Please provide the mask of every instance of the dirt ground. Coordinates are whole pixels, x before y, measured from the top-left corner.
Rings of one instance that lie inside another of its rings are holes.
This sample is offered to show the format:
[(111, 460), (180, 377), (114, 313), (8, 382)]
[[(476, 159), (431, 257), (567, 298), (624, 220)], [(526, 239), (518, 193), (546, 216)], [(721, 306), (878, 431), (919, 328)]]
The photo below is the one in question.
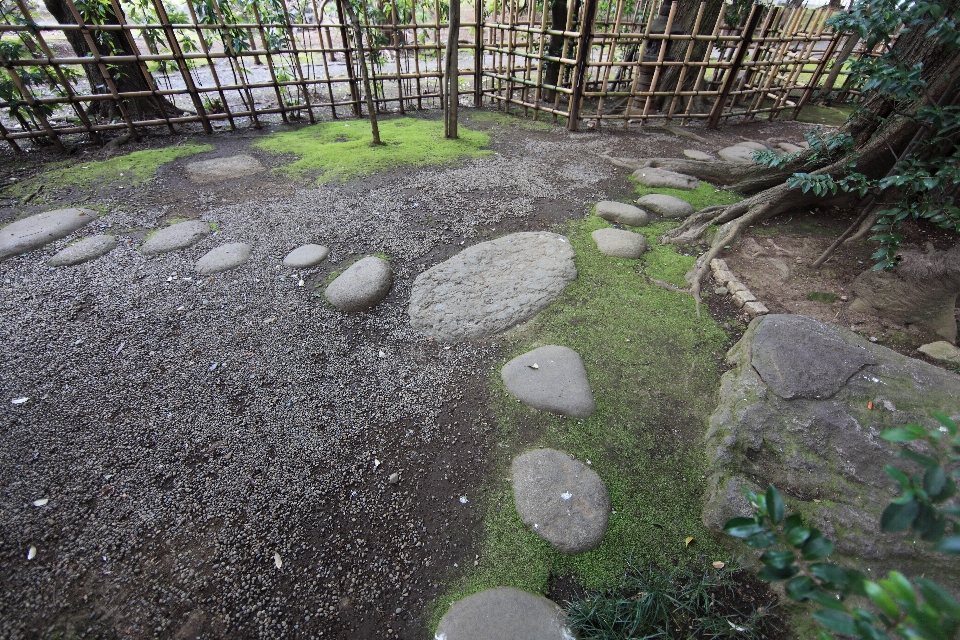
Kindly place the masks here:
[[(791, 122), (755, 122), (696, 132), (706, 143), (664, 133), (609, 130), (579, 134), (477, 125), (493, 133), (493, 148), (505, 161), (540, 165), (530, 184), (515, 189), (488, 185), (458, 195), (458, 207), (483, 209), (490, 215), (468, 229), (453, 206), (431, 222), (411, 209), (383, 233), (396, 250), (397, 285), (382, 306), (349, 322), (328, 343), (318, 336), (295, 343), (262, 337), (263, 324), (235, 336), (231, 352), (262, 352), (259, 387), (241, 376), (221, 382), (208, 375), (172, 384), (181, 364), (150, 365), (144, 371), (170, 388), (162, 401), (190, 413), (194, 404), (222, 406), (232, 425), (264, 423), (258, 436), (235, 436), (213, 427), (193, 442), (186, 427), (155, 436), (147, 456), (135, 452), (136, 438), (110, 443), (79, 432), (99, 426), (111, 435), (142, 419), (152, 433), (158, 428), (138, 401), (76, 395), (27, 411), (9, 405), (29, 380), (35, 395), (65, 382), (82, 387), (99, 375), (117, 383), (143, 366), (107, 358), (121, 339), (130, 351), (160, 326), (123, 320), (89, 282), (69, 282), (68, 294), (58, 299), (49, 271), (21, 257), (1, 264), (4, 366), (0, 368), (4, 441), (0, 448), (0, 615), (4, 637), (242, 637), (425, 638), (428, 605), (458, 568), (474, 561), (479, 513), (454, 501), (483, 487), (494, 445), (486, 403), (489, 366), (499, 355), (496, 338), (447, 349), (403, 332), (404, 299), (413, 276), (474, 243), (510, 231), (552, 229), (564, 221), (581, 217), (598, 198), (627, 199), (633, 190), (626, 171), (597, 158), (603, 151), (619, 157), (671, 157), (688, 148), (711, 152), (740, 140), (798, 141), (810, 126)], [(817, 274), (807, 266), (851, 219), (849, 213), (800, 213), (757, 226), (723, 257), (773, 313), (802, 313), (847, 326), (912, 356), (924, 336), (852, 315), (845, 307), (848, 282), (869, 264), (870, 244), (845, 247)], [(205, 185), (190, 184), (183, 169), (189, 158), (162, 167), (158, 179), (121, 194), (113, 184), (46, 189), (28, 202), (0, 193), (0, 222), (71, 204), (97, 202), (129, 212), (119, 234), (132, 247), (167, 219), (197, 217), (231, 209), (264, 213), (257, 230), (288, 229), (278, 213), (283, 203), (319, 188), (313, 182), (292, 180), (275, 173)], [(324, 445), (324, 431), (284, 444), (282, 408), (308, 404), (296, 424), (307, 430), (322, 406), (312, 399), (321, 382), (376, 395), (363, 381), (384, 343), (394, 346), (400, 357), (380, 373), (395, 382), (407, 370), (426, 409), (410, 417), (396, 411), (396, 405), (372, 407), (370, 424), (344, 440), (337, 460), (321, 455), (307, 468), (289, 469), (281, 457)], [(329, 187), (339, 200), (389, 199), (408, 204), (425, 197), (414, 181), (442, 170), (390, 171)], [(158, 137), (126, 145), (122, 153), (190, 140), (212, 144), (219, 158), (248, 152), (274, 168), (284, 159), (250, 150), (250, 143), (269, 131)], [(280, 288), (254, 293), (299, 317), (283, 327), (291, 335), (309, 335), (327, 315), (308, 297)], [(304, 277), (306, 292), (323, 283), (351, 252), (362, 252), (373, 227), (339, 229), (330, 260)], [(40, 150), (23, 159), (0, 149), (0, 181), (24, 180), (60, 157)], [(86, 367), (72, 339), (97, 325), (110, 335), (97, 344), (96, 366)], [(710, 296), (710, 311), (736, 330), (744, 320), (726, 297)], [(201, 316), (162, 325), (172, 340), (208, 322)], [(374, 457), (404, 473), (399, 487), (386, 486), (373, 465)], [(72, 506), (46, 510), (29, 506), (33, 499), (57, 493)], [(944, 246), (950, 237), (915, 230), (907, 242)], [(168, 270), (136, 265), (145, 287), (170, 276)], [(150, 402), (156, 390), (144, 380), (140, 388), (123, 388), (123, 397)], [(200, 340), (182, 355), (206, 366), (211, 346)], [(235, 458), (250, 437), (264, 456), (248, 464)], [(106, 157), (106, 152), (78, 144), (72, 157), (90, 160)], [(335, 369), (334, 360), (368, 352), (349, 369)], [(808, 301), (810, 292), (837, 293), (835, 303)], [(286, 367), (299, 379), (294, 383), (267, 370)], [(415, 250), (402, 251), (406, 238), (426, 238)], [(37, 544), (41, 554), (28, 564), (24, 560), (28, 546)], [(557, 580), (556, 594), (574, 593), (574, 587)], [(337, 379), (311, 379), (317, 366)], [(235, 555), (248, 547), (255, 557)], [(46, 352), (56, 342), (58, 356)]]

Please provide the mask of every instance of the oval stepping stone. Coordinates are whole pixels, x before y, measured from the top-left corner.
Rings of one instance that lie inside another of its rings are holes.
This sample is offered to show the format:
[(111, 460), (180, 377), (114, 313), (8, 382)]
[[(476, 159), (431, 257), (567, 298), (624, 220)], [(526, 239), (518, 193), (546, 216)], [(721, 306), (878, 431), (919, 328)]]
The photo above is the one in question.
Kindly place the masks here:
[(575, 350), (562, 346), (551, 345), (538, 348), (512, 359), (501, 370), (501, 376), (509, 392), (524, 403), (535, 408), (574, 417), (588, 417), (595, 412), (596, 406), (581, 357)]
[(532, 451), (514, 458), (512, 465), (512, 480), (516, 507), (522, 521), (561, 552), (571, 554), (592, 550), (599, 545), (606, 530), (610, 511), (609, 494), (604, 483), (596, 473), (564, 452), (546, 448)]
[(633, 226), (645, 226), (648, 222), (649, 217), (647, 212), (635, 206), (615, 201), (602, 201), (596, 204), (596, 215), (599, 217), (608, 221)]
[(141, 247), (142, 254), (151, 255), (157, 255), (170, 252), (188, 247), (194, 244), (211, 233), (211, 227), (208, 222), (197, 220), (191, 220), (171, 225), (152, 234)]
[(683, 174), (663, 169), (655, 168), (642, 168), (637, 170), (633, 173), (633, 177), (641, 184), (656, 188), (673, 188), (683, 190), (691, 190), (695, 189), (699, 186), (700, 182), (697, 178)]
[(694, 213), (694, 209), (691, 204), (679, 198), (673, 196), (662, 194), (648, 194), (638, 199), (637, 204), (644, 208), (665, 218), (675, 218), (686, 217)]
[(779, 149), (788, 154), (803, 151), (803, 147), (786, 142), (782, 142), (777, 145)]
[(187, 175), (192, 182), (200, 184), (222, 181), (255, 174), (262, 172), (266, 169), (256, 158), (245, 154), (192, 162), (186, 165)]
[(250, 245), (243, 243), (230, 243), (213, 249), (200, 258), (196, 263), (195, 267), (197, 272), (203, 275), (213, 274), (229, 270), (241, 265), (248, 261), (251, 253)]
[(724, 148), (717, 152), (722, 159), (729, 162), (744, 164), (754, 164), (755, 162), (752, 156), (753, 149), (738, 145)]
[(687, 149), (682, 152), (684, 156), (690, 159), (701, 161), (713, 161), (716, 159), (707, 153), (696, 150)]
[(65, 248), (52, 257), (47, 264), (53, 267), (72, 266), (98, 258), (113, 250), (118, 244), (117, 237), (109, 235), (98, 235), (86, 238)]
[(453, 604), (440, 621), (435, 634), (436, 640), (571, 640), (575, 637), (565, 622), (565, 614), (557, 604), (538, 595), (509, 587), (498, 587), (476, 593)]
[(30, 216), (12, 223), (0, 229), (0, 261), (40, 247), (69, 235), (96, 219), (97, 213), (89, 209), (71, 208), (46, 212)]
[(325, 297), (332, 305), (343, 311), (354, 312), (362, 311), (376, 304), (384, 298), (390, 290), (392, 282), (392, 270), (389, 262), (379, 257), (369, 256), (354, 263), (329, 284), (325, 291)]
[(521, 232), (475, 245), (422, 273), (414, 280), (408, 311), (413, 326), (429, 336), (448, 341), (468, 339), (493, 334), (530, 318), (557, 298), (567, 285), (577, 277), (573, 250), (565, 236), (546, 232)]
[(645, 237), (639, 234), (624, 230), (606, 228), (593, 231), (591, 236), (597, 245), (599, 251), (609, 256), (622, 258), (635, 259), (639, 258), (647, 249), (647, 242)]
[(757, 141), (746, 141), (740, 142), (735, 145), (757, 151), (764, 151), (769, 150), (769, 147), (765, 144), (761, 142)]
[(327, 256), (329, 252), (328, 248), (324, 246), (315, 244), (306, 244), (295, 249), (288, 254), (283, 261), (284, 266), (292, 268), (306, 268), (314, 266), (323, 261)]

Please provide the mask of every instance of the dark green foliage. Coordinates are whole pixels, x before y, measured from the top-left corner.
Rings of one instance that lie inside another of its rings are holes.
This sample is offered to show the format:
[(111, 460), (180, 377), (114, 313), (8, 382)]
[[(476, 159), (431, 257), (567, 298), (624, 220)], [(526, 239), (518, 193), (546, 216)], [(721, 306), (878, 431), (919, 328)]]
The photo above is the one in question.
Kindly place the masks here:
[(567, 608), (568, 622), (581, 640), (595, 640), (673, 638), (729, 638), (758, 639), (771, 637), (779, 626), (774, 610), (775, 605), (758, 603), (752, 593), (744, 598), (744, 591), (753, 591), (755, 587), (735, 560), (718, 569), (709, 569), (702, 573), (680, 569), (669, 571), (654, 568), (638, 569), (630, 566), (620, 585), (574, 600)]

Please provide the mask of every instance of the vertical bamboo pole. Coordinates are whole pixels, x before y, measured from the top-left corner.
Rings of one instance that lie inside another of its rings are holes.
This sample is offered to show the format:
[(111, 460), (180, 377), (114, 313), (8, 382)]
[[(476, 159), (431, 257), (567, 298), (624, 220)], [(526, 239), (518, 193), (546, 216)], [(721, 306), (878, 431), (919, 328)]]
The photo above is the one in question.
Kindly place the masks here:
[(41, 105), (34, 97), (13, 66), (3, 58), (0, 58), (0, 65), (5, 69), (11, 80), (31, 110), (33, 114), (40, 122), (42, 128), (60, 153), (66, 151), (56, 131), (49, 123), (42, 110)]
[[(316, 0), (311, 0), (314, 10), (314, 14), (317, 19), (317, 30), (320, 43), (321, 53), (320, 58), (323, 66), (331, 109), (333, 119), (338, 119), (335, 102), (336, 102), (332, 87), (333, 83), (331, 79), (327, 59), (322, 50), (324, 48), (323, 33), (323, 29), (321, 25), (322, 17), (317, 7)], [(332, 49), (334, 48), (330, 36), (329, 27), (327, 30), (331, 59), (335, 60)]]
[(196, 15), (192, 0), (187, 0), (186, 3), (191, 19), (195, 27), (200, 43), (201, 49), (204, 53), (222, 104), (232, 130), (236, 130), (236, 127), (231, 110), (219, 79), (218, 73), (203, 31), (199, 26), (199, 22)]
[(483, 87), (483, 66), (484, 20), (484, 0), (474, 0), (475, 33), (474, 54), (474, 107), (478, 108), (482, 106)]
[(449, 9), (449, 21), (444, 73), (444, 78), (446, 82), (446, 99), (444, 105), (444, 134), (446, 138), (458, 138), (459, 67), (458, 58), (458, 40), (460, 24), (460, 0), (450, 0)]
[[(243, 90), (241, 97), (245, 94), (250, 118), (255, 129), (260, 129), (261, 125), (256, 110), (256, 105), (254, 97), (246, 79), (245, 70), (238, 53), (235, 49), (222, 11), (217, 0), (211, 0), (211, 4), (215, 11), (219, 22), (218, 26), (221, 32), (221, 37), (226, 52), (234, 70), (239, 69), (239, 80)], [(236, 77), (236, 71), (234, 73)]]
[(595, 16), (599, 0), (585, 0), (583, 7), (583, 12), (581, 20), (577, 55), (574, 70), (574, 79), (569, 107), (568, 130), (573, 132), (578, 131), (580, 114), (585, 86), (587, 66), (589, 61)]
[(612, 72), (616, 48), (616, 37), (619, 33), (624, 5), (624, 0), (618, 0), (617, 6), (612, 34), (615, 37), (611, 41), (607, 58), (607, 64), (604, 68), (601, 89), (601, 95), (598, 101), (596, 125), (599, 130), (602, 120), (601, 119), (605, 95), (609, 88), (609, 81), (611, 70)]
[[(343, 43), (346, 67), (349, 80), (349, 85), (351, 96), (353, 103), (353, 112), (356, 117), (360, 117), (362, 113), (360, 93), (353, 67), (350, 39), (348, 34), (347, 21), (347, 13), (344, 6), (350, 0), (336, 0), (336, 5), (340, 22), (341, 39)], [(359, 53), (362, 57), (362, 48)]]
[(208, 134), (212, 133), (212, 128), (200, 99), (195, 85), (169, 18), (161, 0), (152, 0), (166, 36), (172, 55), (176, 61), (198, 116), (200, 117), (204, 132)]
[(625, 129), (629, 124), (629, 122), (636, 97), (639, 81), (643, 68), (643, 59), (645, 55), (650, 36), (655, 13), (657, 10), (655, 3), (651, 3), (647, 6), (650, 12), (647, 16), (642, 40), (637, 52), (636, 64), (634, 65), (636, 70), (632, 81), (628, 99), (623, 118)]
[(400, 60), (400, 52), (401, 50), (397, 24), (397, 5), (395, 0), (390, 0), (392, 9), (393, 40), (395, 52), (395, 63), (397, 87), (399, 104), (399, 112), (404, 115), (405, 113), (402, 72)]
[[(576, 11), (577, 3), (571, 0), (567, 0), (567, 15), (564, 28), (564, 32), (570, 32), (573, 28), (574, 15)], [(570, 45), (570, 38), (563, 36), (563, 44), (560, 55), (561, 60), (567, 58), (568, 52)], [(559, 106), (561, 98), (561, 92), (558, 90), (554, 90), (554, 122), (556, 122), (556, 112), (560, 110)], [(557, 85), (558, 89), (562, 83), (564, 72), (564, 63), (560, 62), (559, 67)], [(568, 117), (568, 127), (569, 125), (570, 107), (572, 104), (572, 97), (568, 102), (568, 110), (566, 114)]]
[(668, 120), (672, 118), (677, 104), (681, 96), (680, 94), (682, 90), (691, 59), (694, 46), (696, 42), (695, 37), (699, 31), (706, 5), (706, 2), (701, 2), (691, 31), (692, 35), (687, 47), (684, 58), (683, 65), (676, 84), (673, 97), (668, 110)]
[(285, 101), (278, 82), (273, 63), (273, 57), (266, 39), (266, 34), (262, 19), (256, 2), (252, 2), (250, 6), (252, 7), (257, 27), (265, 53), (268, 68), (281, 116), (284, 123), (289, 123)]
[(417, 100), (417, 110), (423, 110), (422, 97), (423, 94), (421, 82), (420, 57), (419, 28), (419, 24), (417, 16), (417, 7), (416, 0), (411, 0), (412, 12), (413, 33), (414, 45), (414, 58), (415, 80)]
[(762, 5), (754, 4), (729, 69), (722, 88), (708, 118), (707, 127), (713, 129), (718, 127), (720, 117), (730, 92), (737, 79), (738, 72), (751, 43), (753, 34), (763, 13)]
[(294, 67), (298, 76), (306, 105), (308, 113), (308, 118), (311, 124), (315, 122), (312, 109), (307, 82), (299, 58), (299, 52), (296, 40), (296, 35), (293, 27), (291, 23), (289, 11), (285, 0), (279, 0), (282, 10), (286, 29), (289, 34), (291, 44), (292, 54), (294, 62)]
[(661, 40), (661, 45), (658, 52), (658, 56), (657, 65), (654, 70), (649, 91), (650, 95), (646, 97), (642, 114), (644, 122), (646, 122), (656, 89), (660, 74), (664, 62), (666, 58), (666, 54), (671, 42), (670, 40), (672, 28), (678, 5), (675, 0), (671, 4), (663, 35), (665, 39)]
[(534, 103), (535, 105), (534, 116), (535, 121), (538, 117), (543, 89), (544, 61), (544, 52), (547, 41), (547, 16), (549, 1), (544, 0), (542, 4), (539, 37), (539, 43), (537, 55), (537, 73), (536, 88), (534, 96)]
[(377, 114), (377, 109), (371, 89), (370, 77), (366, 63), (366, 56), (364, 52), (363, 37), (356, 15), (349, 0), (341, 2), (350, 24), (351, 30), (353, 31), (359, 59), (361, 74), (364, 86), (364, 91), (370, 119), (373, 145), (383, 145), (380, 138)]

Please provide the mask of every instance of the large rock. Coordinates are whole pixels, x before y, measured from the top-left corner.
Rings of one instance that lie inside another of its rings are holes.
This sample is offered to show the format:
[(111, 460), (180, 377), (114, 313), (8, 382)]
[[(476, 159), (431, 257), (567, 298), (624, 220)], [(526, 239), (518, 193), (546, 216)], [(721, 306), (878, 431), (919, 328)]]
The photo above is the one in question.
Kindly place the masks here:
[(538, 409), (574, 417), (587, 417), (593, 414), (596, 408), (583, 361), (577, 352), (567, 347), (552, 345), (538, 348), (512, 359), (501, 369), (501, 376), (509, 392), (524, 403)]
[(895, 568), (910, 573), (924, 573), (960, 592), (960, 578), (938, 557), (925, 552), (926, 544), (906, 534), (880, 534), (879, 516), (893, 496), (893, 483), (883, 470), (887, 463), (914, 472), (918, 469), (894, 458), (898, 447), (879, 438), (882, 430), (911, 423), (935, 427), (931, 414), (938, 410), (960, 419), (960, 376), (872, 343), (847, 330), (803, 316), (769, 315), (754, 319), (739, 343), (728, 353), (728, 361), (736, 366), (722, 377), (719, 404), (711, 419), (707, 436), (708, 488), (703, 517), (705, 525), (719, 530), (728, 518), (750, 513), (741, 488), (759, 491), (774, 483), (788, 501), (789, 508), (801, 511), (838, 544), (838, 553), (853, 561), (856, 567), (873, 575)]
[(591, 235), (600, 252), (608, 256), (632, 259), (639, 258), (647, 249), (646, 238), (639, 234), (624, 230), (609, 228), (594, 230)]
[(610, 510), (610, 501), (606, 486), (596, 473), (564, 452), (551, 449), (537, 449), (516, 457), (512, 464), (512, 481), (517, 511), (524, 523), (561, 552), (571, 554), (592, 550), (599, 546), (607, 527)]
[(147, 255), (157, 255), (170, 252), (189, 247), (210, 234), (212, 230), (208, 222), (197, 220), (191, 220), (177, 223), (162, 229), (150, 235), (141, 247), (141, 252)]
[(299, 247), (290, 252), (283, 260), (283, 266), (294, 268), (308, 268), (316, 265), (323, 261), (327, 256), (329, 252), (328, 248), (322, 245), (312, 244), (307, 244)]
[(205, 275), (214, 274), (233, 269), (247, 262), (251, 254), (251, 246), (244, 243), (231, 243), (214, 248), (197, 261), (195, 267), (198, 273)]
[(952, 364), (960, 364), (960, 349), (948, 342), (944, 341), (939, 341), (931, 343), (925, 344), (919, 347), (918, 350), (932, 359)]
[(565, 615), (558, 605), (543, 597), (510, 587), (499, 587), (474, 594), (453, 604), (440, 621), (434, 636), (436, 640), (574, 640), (574, 635), (565, 624)]
[(71, 208), (51, 211), (38, 214), (16, 221), (0, 229), (0, 261), (30, 251), (67, 236), (98, 218), (96, 212), (88, 209)]
[(706, 153), (696, 150), (686, 149), (681, 153), (688, 158), (693, 160), (709, 162), (715, 161), (714, 157)]
[(186, 165), (186, 170), (189, 178), (192, 182), (200, 184), (223, 181), (256, 174), (265, 171), (265, 167), (254, 157), (244, 154), (192, 162)]
[(683, 190), (691, 190), (695, 189), (699, 186), (700, 182), (697, 178), (683, 174), (663, 169), (649, 167), (638, 169), (633, 173), (633, 177), (641, 184), (655, 188), (671, 188)]
[(354, 263), (329, 284), (325, 291), (325, 297), (332, 305), (343, 311), (354, 312), (362, 311), (376, 304), (386, 296), (392, 286), (392, 271), (389, 261), (375, 256), (368, 256)]
[(412, 326), (435, 338), (452, 341), (481, 337), (498, 332), (530, 318), (557, 298), (577, 275), (573, 250), (565, 237), (547, 232), (525, 232), (512, 234), (495, 240), (478, 244), (420, 274), (413, 284), (408, 311)]
[(648, 194), (638, 199), (637, 203), (640, 207), (653, 212), (665, 218), (679, 218), (686, 217), (694, 213), (694, 209), (691, 204), (679, 198), (673, 196), (662, 194)]
[(72, 266), (98, 258), (113, 250), (118, 244), (117, 237), (109, 235), (98, 235), (85, 238), (65, 248), (52, 257), (47, 264), (53, 267)]
[(734, 145), (722, 149), (717, 152), (722, 159), (729, 162), (744, 164), (755, 164), (753, 156), (754, 149), (739, 145)]
[(644, 226), (648, 223), (649, 217), (647, 212), (635, 206), (615, 201), (602, 201), (597, 203), (595, 212), (597, 216), (608, 221), (631, 226)]

